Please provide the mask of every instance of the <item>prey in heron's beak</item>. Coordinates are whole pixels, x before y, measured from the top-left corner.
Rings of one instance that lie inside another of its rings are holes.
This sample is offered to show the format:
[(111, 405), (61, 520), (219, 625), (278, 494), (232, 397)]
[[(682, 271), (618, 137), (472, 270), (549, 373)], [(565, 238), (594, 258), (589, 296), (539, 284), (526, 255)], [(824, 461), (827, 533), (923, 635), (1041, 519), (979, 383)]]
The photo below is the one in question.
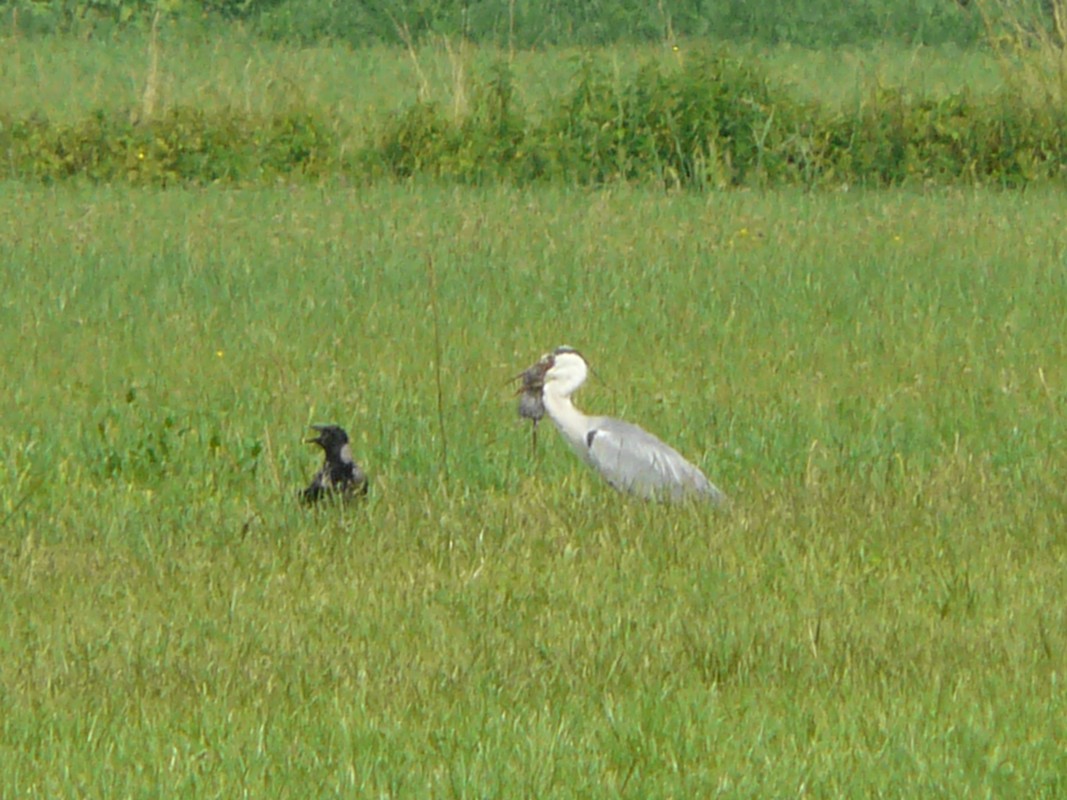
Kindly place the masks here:
[(545, 414), (542, 394), (545, 375), (553, 363), (553, 358), (550, 354), (542, 357), (539, 361), (522, 372), (512, 380), (521, 380), (521, 385), (515, 394), (519, 396), (518, 414), (522, 418), (532, 420), (532, 451), (536, 450), (537, 425)]

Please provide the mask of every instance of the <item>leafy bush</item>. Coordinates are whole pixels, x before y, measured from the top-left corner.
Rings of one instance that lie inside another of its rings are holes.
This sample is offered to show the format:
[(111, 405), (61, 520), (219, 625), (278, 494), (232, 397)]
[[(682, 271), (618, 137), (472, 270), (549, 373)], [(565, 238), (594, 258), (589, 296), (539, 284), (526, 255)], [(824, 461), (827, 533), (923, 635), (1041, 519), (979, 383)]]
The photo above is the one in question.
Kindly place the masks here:
[[(1055, 106), (1031, 107), (1013, 94), (978, 100), (964, 93), (936, 101), (891, 89), (877, 90), (853, 116), (800, 103), (770, 83), (754, 65), (721, 53), (710, 52), (687, 59), (678, 69), (651, 64), (639, 70), (633, 80), (620, 84), (590, 59), (581, 62), (569, 87), (545, 119), (529, 123), (505, 102), (497, 115), (480, 110), (458, 123), (444, 118), (435, 106), (415, 105), (385, 125), (375, 148), (386, 171), (399, 178), (419, 173), (468, 180), (496, 176), (522, 181), (541, 179), (585, 183), (626, 180), (705, 188), (757, 184), (834, 184), (897, 185), (912, 182), (991, 182), (1009, 185), (1062, 177), (1067, 116)], [(481, 91), (489, 98), (502, 91), (499, 73)]]
[(24, 120), (0, 119), (0, 149), (8, 154), (10, 177), (52, 181), (79, 175), (95, 181), (126, 180), (136, 184), (201, 183), (250, 180), (287, 175), (319, 175), (336, 166), (338, 145), (326, 126), (312, 114), (294, 112), (263, 118), (231, 112), (210, 114), (194, 109), (176, 107), (149, 121), (138, 123), (128, 114), (95, 113), (82, 122), (70, 125), (55, 124), (37, 116)]

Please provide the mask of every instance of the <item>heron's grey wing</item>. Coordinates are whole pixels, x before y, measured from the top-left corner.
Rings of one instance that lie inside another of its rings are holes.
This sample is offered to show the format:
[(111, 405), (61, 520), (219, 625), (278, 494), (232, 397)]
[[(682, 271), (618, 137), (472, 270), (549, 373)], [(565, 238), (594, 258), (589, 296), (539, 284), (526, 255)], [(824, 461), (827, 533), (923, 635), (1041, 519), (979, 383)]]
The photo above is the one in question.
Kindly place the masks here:
[(702, 472), (666, 443), (636, 425), (610, 418), (602, 418), (595, 421), (586, 438), (589, 461), (616, 489), (650, 499), (681, 499), (687, 496), (702, 496), (715, 503), (722, 503), (726, 498), (719, 489), (709, 482)]

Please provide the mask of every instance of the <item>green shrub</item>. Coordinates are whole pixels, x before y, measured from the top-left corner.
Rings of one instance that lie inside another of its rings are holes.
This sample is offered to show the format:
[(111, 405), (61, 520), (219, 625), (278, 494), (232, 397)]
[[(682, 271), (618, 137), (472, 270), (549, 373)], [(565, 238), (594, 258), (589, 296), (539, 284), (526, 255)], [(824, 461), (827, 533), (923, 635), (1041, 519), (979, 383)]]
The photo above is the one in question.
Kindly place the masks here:
[(326, 126), (312, 114), (294, 112), (263, 118), (229, 112), (208, 114), (197, 109), (175, 108), (150, 121), (136, 123), (129, 114), (97, 112), (85, 120), (71, 125), (54, 124), (38, 116), (25, 120), (0, 120), (0, 148), (7, 152), (11, 177), (52, 181), (79, 175), (100, 182), (124, 180), (137, 184), (204, 183), (253, 180), (282, 175), (316, 175), (336, 167), (338, 145)]
[(390, 174), (396, 177), (405, 178), (424, 173), (437, 174), (442, 156), (449, 146), (449, 141), (454, 135), (449, 126), (442, 120), (437, 104), (418, 102), (389, 120), (374, 151)]

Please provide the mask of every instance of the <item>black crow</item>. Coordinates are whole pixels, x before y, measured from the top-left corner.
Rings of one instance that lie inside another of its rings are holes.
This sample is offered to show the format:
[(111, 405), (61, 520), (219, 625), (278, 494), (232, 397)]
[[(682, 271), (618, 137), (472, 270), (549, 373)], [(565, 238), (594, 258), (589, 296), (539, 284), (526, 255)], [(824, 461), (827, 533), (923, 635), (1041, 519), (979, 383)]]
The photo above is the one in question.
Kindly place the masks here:
[(332, 425), (311, 425), (319, 435), (305, 441), (321, 445), (325, 454), (325, 460), (322, 468), (314, 477), (308, 487), (301, 492), (301, 498), (305, 504), (314, 503), (325, 496), (336, 496), (343, 501), (366, 495), (369, 487), (366, 475), (352, 457), (348, 435), (341, 427)]

